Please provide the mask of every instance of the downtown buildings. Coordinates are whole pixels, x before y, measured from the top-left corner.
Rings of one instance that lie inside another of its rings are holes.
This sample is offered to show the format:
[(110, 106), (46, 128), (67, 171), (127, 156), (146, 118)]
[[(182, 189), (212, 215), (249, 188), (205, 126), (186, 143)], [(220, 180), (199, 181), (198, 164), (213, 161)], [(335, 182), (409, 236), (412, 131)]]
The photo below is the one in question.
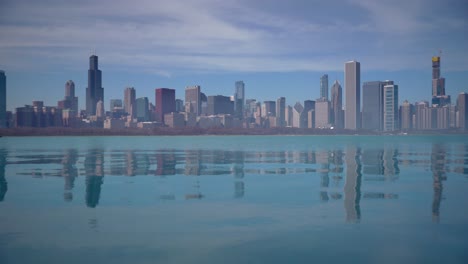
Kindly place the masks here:
[[(59, 101), (56, 106), (45, 106), (37, 100), (31, 105), (17, 108), (16, 126), (63, 126), (78, 127), (82, 126), (101, 127), (107, 119), (120, 119), (124, 122), (107, 121), (109, 129), (115, 126), (151, 128), (159, 126), (182, 127), (186, 126), (193, 127), (258, 127), (262, 128), (283, 127), (348, 130), (384, 131), (389, 132), (404, 130), (448, 129), (466, 126), (466, 95), (459, 94), (456, 105), (450, 104), (449, 96), (445, 92), (445, 80), (440, 73), (440, 57), (432, 57), (432, 104), (425, 102), (410, 103), (406, 101), (399, 107), (400, 94), (399, 87), (392, 81), (367, 81), (363, 83), (361, 93), (361, 64), (356, 61), (346, 62), (344, 71), (345, 105), (343, 105), (343, 89), (338, 81), (334, 80), (329, 97), (328, 74), (322, 74), (316, 88), (321, 96), (315, 100), (304, 98), (304, 102), (297, 102), (294, 106), (288, 105), (285, 97), (280, 97), (275, 100), (259, 101), (245, 98), (245, 81), (235, 81), (234, 95), (204, 95), (199, 85), (185, 87), (185, 101), (176, 98), (176, 89), (160, 88), (155, 89), (154, 102), (150, 102), (149, 97), (136, 98), (136, 90), (133, 86), (125, 88), (123, 99), (110, 99), (109, 111), (105, 111), (104, 91), (102, 87), (102, 74), (98, 67), (98, 57), (93, 55), (89, 58), (90, 66), (88, 73), (88, 86), (86, 90), (86, 110), (79, 112), (78, 107), (78, 98), (75, 92), (75, 83), (71, 80), (65, 82), (65, 98)], [(7, 93), (4, 87), (0, 81), (0, 93)], [(5, 106), (0, 100), (0, 117)]]

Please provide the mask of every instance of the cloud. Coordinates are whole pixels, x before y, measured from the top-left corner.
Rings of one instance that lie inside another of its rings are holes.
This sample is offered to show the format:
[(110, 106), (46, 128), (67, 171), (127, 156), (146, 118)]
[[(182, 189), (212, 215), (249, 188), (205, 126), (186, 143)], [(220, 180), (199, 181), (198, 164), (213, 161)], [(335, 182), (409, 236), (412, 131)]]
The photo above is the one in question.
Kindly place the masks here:
[[(375, 69), (396, 70), (417, 67), (414, 62), (427, 57), (429, 53), (455, 38), (463, 31), (467, 21), (458, 11), (441, 9), (442, 15), (452, 11), (452, 15), (430, 16), (434, 6), (426, 1), (334, 1), (327, 3), (308, 1), (288, 1), (288, 6), (280, 1), (224, 1), (212, 0), (190, 1), (141, 1), (133, 2), (119, 1), (90, 1), (71, 3), (56, 1), (24, 1), (6, 2), (0, 14), (0, 34), (5, 37), (0, 40), (0, 67), (29, 68), (39, 61), (46, 62), (43, 68), (73, 67), (83, 60), (84, 55), (95, 49), (98, 55), (112, 67), (134, 69), (135, 65), (141, 70), (167, 76), (184, 71), (273, 72), (341, 70), (345, 61), (350, 59), (367, 60)], [(445, 30), (445, 42), (432, 34), (442, 26)], [(466, 60), (454, 60), (457, 64), (453, 68), (468, 68)], [(455, 47), (449, 47), (454, 49), (452, 53), (463, 52)]]

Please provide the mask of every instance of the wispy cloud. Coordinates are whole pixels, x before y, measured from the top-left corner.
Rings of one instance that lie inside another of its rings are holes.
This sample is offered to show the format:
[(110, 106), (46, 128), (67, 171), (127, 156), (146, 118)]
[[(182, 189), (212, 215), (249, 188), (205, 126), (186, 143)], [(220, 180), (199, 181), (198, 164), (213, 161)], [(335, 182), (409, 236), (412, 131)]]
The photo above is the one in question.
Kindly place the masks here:
[[(307, 1), (288, 1), (286, 8), (281, 1), (224, 1), (212, 0), (190, 1), (109, 1), (65, 3), (58, 1), (19, 1), (5, 2), (0, 12), (0, 33), (3, 37), (0, 41), (0, 67), (28, 68), (40, 61), (44, 67), (73, 66), (86, 54), (94, 49), (109, 65), (119, 68), (135, 68), (168, 77), (180, 71), (286, 72), (299, 71), (342, 70), (343, 61), (350, 59), (365, 60), (376, 69), (393, 70), (418, 67), (415, 62), (427, 57), (427, 53), (441, 47), (447, 46), (466, 57), (466, 53), (457, 46), (443, 45), (454, 37), (460, 39), (460, 33), (468, 34), (466, 29), (467, 19), (460, 10), (442, 10), (439, 16), (431, 16), (436, 7), (427, 1), (333, 1), (329, 4)], [(457, 68), (468, 69), (467, 60), (455, 60)], [(444, 28), (444, 40), (433, 35)], [(452, 11), (451, 17), (445, 14)]]

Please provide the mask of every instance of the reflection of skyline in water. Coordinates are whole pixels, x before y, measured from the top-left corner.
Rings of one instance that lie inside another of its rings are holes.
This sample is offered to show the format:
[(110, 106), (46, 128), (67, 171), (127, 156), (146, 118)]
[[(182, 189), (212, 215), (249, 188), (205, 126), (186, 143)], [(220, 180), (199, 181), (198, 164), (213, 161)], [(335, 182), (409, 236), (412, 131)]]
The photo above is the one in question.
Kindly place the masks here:
[(431, 170), (433, 174), (433, 187), (434, 191), (432, 207), (432, 218), (434, 222), (439, 222), (440, 212), (440, 208), (442, 197), (443, 185), (442, 181), (447, 180), (446, 171), (446, 149), (444, 145), (440, 144), (433, 144), (432, 148), (431, 161)]
[[(7, 190), (6, 167), (15, 165), (19, 168), (16, 175), (55, 176), (64, 178), (64, 192), (63, 197), (65, 201), (72, 201), (75, 182), (80, 175), (85, 176), (84, 180), (86, 188), (85, 203), (88, 207), (98, 207), (105, 176), (135, 176), (152, 175), (165, 177), (176, 175), (196, 176), (209, 175), (232, 175), (231, 197), (238, 199), (246, 198), (246, 189), (250, 193), (246, 175), (252, 176), (268, 174), (275, 175), (303, 174), (317, 177), (319, 199), (325, 203), (343, 199), (346, 221), (358, 223), (361, 218), (361, 203), (366, 200), (374, 199), (398, 199), (398, 193), (367, 190), (360, 188), (370, 182), (374, 184), (397, 180), (402, 170), (406, 167), (412, 166), (430, 168), (433, 178), (433, 193), (432, 212), (434, 221), (438, 221), (442, 196), (442, 183), (448, 172), (466, 174), (468, 162), (466, 155), (468, 151), (468, 145), (456, 146), (456, 153), (449, 156), (446, 145), (433, 144), (430, 154), (426, 148), (422, 150), (414, 150), (409, 146), (398, 147), (390, 145), (379, 148), (368, 148), (351, 145), (333, 149), (322, 148), (303, 151), (288, 150), (284, 151), (252, 151), (159, 149), (151, 151), (135, 150), (117, 150), (91, 149), (81, 153), (78, 149), (68, 149), (62, 152), (58, 151), (41, 152), (37, 151), (14, 152), (7, 160), (8, 152), (0, 150), (0, 201), (5, 198)], [(190, 199), (204, 199), (200, 186), (181, 194), (171, 192), (157, 196), (161, 200)], [(40, 166), (45, 163), (49, 166)]]
[(6, 157), (7, 159), (7, 151), (5, 150), (1, 150), (0, 148), (0, 202), (2, 202), (5, 198), (8, 188), (8, 184), (5, 178), (5, 169), (7, 162)]
[(361, 180), (362, 176), (361, 171), (361, 149), (354, 146), (348, 146), (345, 153), (346, 167), (346, 180), (344, 188), (344, 203), (346, 214), (346, 221), (351, 222), (358, 222), (361, 217), (360, 203), (361, 195)]

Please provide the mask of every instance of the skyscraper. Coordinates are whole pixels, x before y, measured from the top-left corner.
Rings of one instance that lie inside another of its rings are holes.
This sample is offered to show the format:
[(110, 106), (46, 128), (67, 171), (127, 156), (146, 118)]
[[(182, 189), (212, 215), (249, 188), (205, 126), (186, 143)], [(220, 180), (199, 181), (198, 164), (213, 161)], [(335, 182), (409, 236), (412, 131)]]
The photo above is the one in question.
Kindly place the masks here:
[(164, 115), (172, 112), (176, 112), (176, 106), (175, 91), (174, 89), (164, 88), (158, 88), (155, 90), (156, 114), (156, 121), (164, 123)]
[(329, 75), (325, 74), (321, 76), (320, 81), (320, 98), (326, 98), (324, 99), (328, 100), (328, 76)]
[(331, 110), (330, 103), (329, 101), (324, 99), (325, 98), (321, 98), (321, 99), (316, 101), (315, 104), (315, 128), (329, 128), (330, 126), (330, 114)]
[(104, 104), (102, 100), (99, 100), (96, 105), (96, 117), (100, 118), (104, 118), (105, 116)]
[(233, 108), (233, 103), (230, 99), (230, 97), (219, 95), (215, 95), (217, 96), (208, 96), (207, 99), (207, 115), (229, 114), (233, 114), (234, 106)]
[(185, 90), (185, 111), (189, 113), (194, 113), (198, 116), (200, 115), (202, 110), (201, 107), (201, 87), (197, 85), (195, 86), (187, 86)]
[(445, 78), (441, 77), (440, 70), (441, 63), (441, 59), (439, 56), (435, 56), (433, 57), (432, 58), (432, 103), (433, 105), (442, 106), (450, 104), (450, 96), (446, 95), (445, 92)]
[(2, 128), (6, 127), (6, 76), (4, 71), (0, 71), (0, 128)]
[(111, 99), (110, 102), (110, 109), (109, 109), (111, 112), (114, 111), (114, 108), (121, 108), (123, 107), (122, 100), (120, 99)]
[(286, 101), (285, 97), (281, 97), (277, 99), (276, 106), (276, 115), (277, 119), (276, 126), (281, 127), (285, 127), (286, 125), (285, 110), (286, 112)]
[(393, 131), (398, 129), (399, 120), (398, 109), (398, 85), (390, 84), (384, 86), (384, 108), (383, 131)]
[(382, 130), (383, 126), (383, 86), (382, 82), (378, 81), (373, 81), (371, 82), (364, 82), (363, 87), (362, 95), (363, 99), (362, 113), (362, 128), (370, 130)]
[(124, 91), (124, 111), (132, 117), (132, 118), (135, 117), (136, 113), (136, 106), (135, 102), (136, 98), (136, 92), (134, 88), (132, 87), (126, 87)]
[(265, 109), (262, 109), (262, 117), (275, 116), (276, 116), (276, 102), (274, 101), (264, 101), (263, 104), (263, 108)]
[(149, 101), (147, 97), (142, 97), (135, 100), (135, 102), (136, 108), (135, 106), (136, 112), (135, 117), (136, 117), (138, 122), (145, 122), (150, 120), (149, 109)]
[(92, 55), (90, 58), (90, 67), (88, 71), (88, 86), (86, 89), (86, 111), (88, 115), (96, 115), (96, 110), (97, 102), (101, 100), (104, 101), (104, 90), (102, 86), (102, 74), (98, 67), (98, 56)]
[(335, 128), (341, 129), (344, 127), (344, 123), (342, 105), (342, 88), (339, 82), (336, 80), (333, 85), (332, 88), (331, 95), (332, 99), (331, 103), (332, 111), (332, 122)]
[(235, 84), (234, 104), (234, 106), (235, 116), (239, 118), (243, 118), (244, 107), (245, 97), (245, 85), (243, 81), (237, 81)]
[(407, 130), (412, 129), (412, 122), (413, 110), (413, 106), (414, 105), (410, 104), (406, 99), (401, 106), (400, 109), (400, 122), (401, 126), (400, 126), (402, 130)]
[(58, 104), (58, 108), (61, 109), (68, 109), (72, 110), (75, 116), (78, 115), (78, 97), (75, 96), (75, 85), (73, 81), (72, 80), (68, 80), (65, 84), (65, 95), (64, 100), (59, 101)]
[(356, 61), (350, 61), (345, 63), (345, 86), (346, 96), (345, 115), (345, 128), (347, 129), (356, 130), (360, 128), (361, 121), (360, 110), (361, 112), (360, 105), (360, 63)]
[(458, 94), (457, 102), (458, 114), (459, 116), (458, 121), (459, 127), (463, 130), (468, 130), (468, 93), (463, 93)]

